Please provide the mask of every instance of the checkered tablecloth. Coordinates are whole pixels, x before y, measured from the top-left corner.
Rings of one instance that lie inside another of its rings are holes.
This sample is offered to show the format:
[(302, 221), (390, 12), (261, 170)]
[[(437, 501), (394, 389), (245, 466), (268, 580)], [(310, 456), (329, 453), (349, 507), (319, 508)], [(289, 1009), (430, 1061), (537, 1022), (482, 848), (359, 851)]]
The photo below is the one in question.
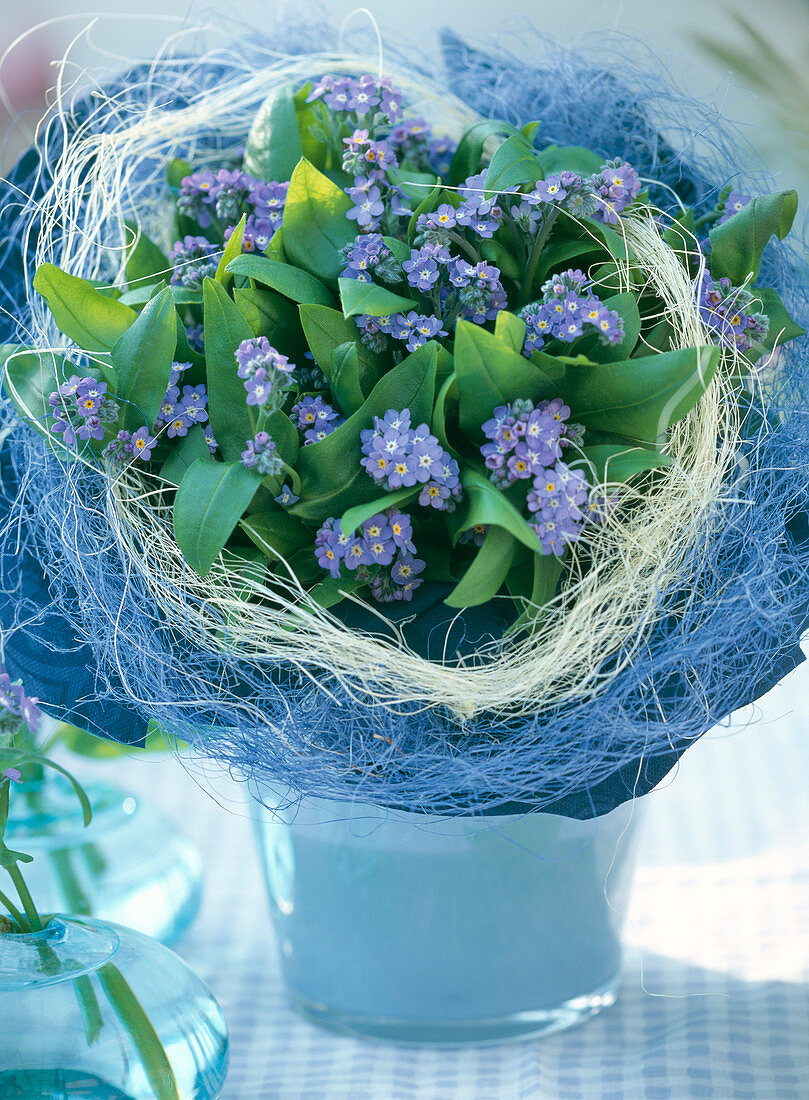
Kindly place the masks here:
[(116, 765), (116, 781), (158, 802), (204, 849), (207, 871), (206, 896), (201, 916), (178, 950), (216, 993), (228, 1017), (231, 1039), (231, 1069), (223, 1100), (784, 1100), (809, 1098), (809, 724), (809, 672), (799, 669), (761, 703), (755, 728), (714, 731), (686, 755), (677, 774), (646, 799), (646, 824), (630, 919), (625, 935), (627, 950), (623, 993), (616, 1006), (582, 1027), (544, 1039), (497, 1047), (451, 1050), (403, 1049), (335, 1037), (298, 1019), (285, 1004), (267, 905), (241, 789), (214, 771), (189, 776), (175, 760), (125, 760)]

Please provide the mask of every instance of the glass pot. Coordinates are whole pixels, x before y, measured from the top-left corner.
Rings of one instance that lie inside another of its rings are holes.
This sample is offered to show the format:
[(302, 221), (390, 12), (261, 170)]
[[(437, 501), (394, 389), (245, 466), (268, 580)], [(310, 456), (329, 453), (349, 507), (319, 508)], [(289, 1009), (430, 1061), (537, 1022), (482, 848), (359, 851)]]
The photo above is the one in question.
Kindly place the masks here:
[(40, 933), (0, 933), (0, 1097), (58, 1100), (207, 1100), (220, 1094), (227, 1070), (229, 1041), (222, 1012), (209, 990), (174, 953), (154, 940), (124, 927), (97, 920), (56, 916)]
[(310, 1020), (345, 1033), (384, 1040), (417, 1043), (495, 1042), (532, 1036), (571, 1026), (612, 1005), (617, 995), (621, 962), (620, 930), (627, 908), (633, 867), (636, 806), (626, 805), (599, 819), (582, 821), (541, 813), (498, 816), (441, 817), (363, 805), (304, 798), (293, 805), (264, 786), (253, 812), (286, 983), (294, 1007)]
[(42, 780), (19, 785), (12, 800), (7, 832), (8, 845), (36, 857), (25, 873), (31, 892), (44, 912), (68, 912), (77, 916), (94, 916), (126, 925), (165, 943), (174, 943), (194, 919), (201, 901), (202, 863), (197, 847), (177, 833), (176, 827), (148, 803), (110, 784), (93, 780), (83, 783), (93, 810), (92, 822), (85, 829), (80, 805), (70, 784), (62, 775), (46, 772)]

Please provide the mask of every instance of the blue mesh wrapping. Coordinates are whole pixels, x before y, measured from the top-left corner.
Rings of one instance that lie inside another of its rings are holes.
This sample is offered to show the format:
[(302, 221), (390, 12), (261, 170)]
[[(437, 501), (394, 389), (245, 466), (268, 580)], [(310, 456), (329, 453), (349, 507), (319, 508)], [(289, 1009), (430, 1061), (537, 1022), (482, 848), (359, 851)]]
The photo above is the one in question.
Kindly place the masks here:
[[(543, 698), (531, 720), (495, 720), (482, 714), (459, 730), (439, 711), (399, 713), (359, 704), (326, 678), (321, 689), (284, 668), (254, 668), (234, 651), (211, 656), (162, 620), (138, 576), (127, 576), (103, 511), (91, 505), (103, 496), (103, 475), (77, 464), (67, 471), (32, 430), (18, 426), (3, 443), (0, 506), (0, 614), (5, 662), (50, 709), (105, 736), (135, 741), (149, 718), (246, 777), (269, 778), (300, 793), (446, 812), (501, 812), (518, 804), (581, 817), (602, 813), (655, 785), (693, 740), (732, 711), (756, 699), (802, 659), (797, 641), (807, 619), (807, 393), (807, 340), (791, 343), (768, 398), (773, 415), (765, 428), (750, 419), (746, 447), (749, 474), (743, 495), (720, 507), (707, 553), (697, 544), (676, 587), (661, 594), (662, 616), (637, 647), (630, 665), (614, 676), (597, 698), (562, 706)], [(622, 156), (662, 184), (651, 196), (663, 207), (673, 207), (672, 189), (699, 210), (711, 207), (725, 182), (757, 192), (770, 187), (762, 168), (749, 169), (750, 153), (709, 107), (678, 94), (648, 55), (634, 61), (612, 42), (607, 63), (538, 39), (531, 64), (497, 53), (481, 53), (447, 34), (444, 47), (446, 85), (485, 116), (542, 120), (541, 141), (588, 145), (608, 157)], [(123, 78), (135, 102), (182, 103), (201, 88), (250, 69), (254, 59), (234, 50), (224, 66), (215, 56), (202, 62), (176, 61), (160, 70), (158, 80)], [(25, 342), (26, 292), (22, 277), (20, 208), (0, 199), (1, 303), (8, 312), (0, 340)], [(777, 288), (794, 315), (805, 324), (809, 316), (802, 250), (780, 245), (768, 250), (760, 282)], [(31, 153), (20, 162), (11, 187), (36, 196), (40, 161)], [(76, 116), (106, 126), (87, 100), (77, 105)], [(414, 637), (437, 624), (426, 612), (427, 590)], [(15, 419), (5, 404), (0, 409), (0, 432)], [(484, 630), (470, 618), (464, 630)]]

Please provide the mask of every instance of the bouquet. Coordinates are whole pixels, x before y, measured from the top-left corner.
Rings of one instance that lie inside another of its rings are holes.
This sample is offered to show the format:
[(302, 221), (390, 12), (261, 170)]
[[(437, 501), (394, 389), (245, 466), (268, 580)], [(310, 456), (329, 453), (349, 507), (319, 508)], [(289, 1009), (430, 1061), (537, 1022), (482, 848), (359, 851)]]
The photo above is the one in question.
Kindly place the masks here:
[(790, 349), (802, 334), (784, 245), (798, 207), (795, 192), (754, 189), (680, 162), (630, 95), (623, 106), (612, 74), (594, 72), (632, 124), (620, 142), (612, 130), (572, 134), (574, 65), (556, 74), (570, 93), (569, 118), (540, 110), (538, 67), (514, 81), (524, 89), (499, 115), (491, 109), (498, 64), (466, 54), (448, 89), (400, 67), (374, 74), (361, 59), (304, 55), (265, 65), (250, 82), (210, 65), (201, 95), (163, 107), (119, 115), (109, 100), (69, 133), (38, 206), (39, 232), (30, 263), (30, 337), (5, 347), (3, 375), (20, 489), (15, 507), (35, 519), (29, 541), (80, 641), (92, 646), (104, 697), (134, 705), (143, 717), (258, 776), (269, 774), (306, 793), (362, 792), (369, 800), (458, 813), (522, 803), (587, 817), (652, 786), (689, 742), (775, 677), (794, 646), (802, 552), (786, 528), (805, 502), (799, 430), (803, 373)]

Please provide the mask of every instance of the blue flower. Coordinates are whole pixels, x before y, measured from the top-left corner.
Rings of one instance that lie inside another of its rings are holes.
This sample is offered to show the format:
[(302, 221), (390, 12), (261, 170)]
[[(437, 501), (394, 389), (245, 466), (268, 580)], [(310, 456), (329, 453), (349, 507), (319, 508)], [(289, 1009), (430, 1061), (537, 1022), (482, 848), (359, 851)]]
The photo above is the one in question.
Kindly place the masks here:
[(297, 502), (301, 498), (294, 494), (290, 486), (284, 485), (279, 495), (274, 498), (275, 502), (280, 504), (283, 507), (288, 507)]
[(418, 250), (413, 249), (411, 253), (411, 258), (402, 264), (403, 269), (407, 274), (408, 283), (423, 292), (429, 291), (439, 279), (439, 270), (436, 261), (431, 254), (424, 249)]
[(424, 570), (426, 563), (422, 560), (415, 558), (408, 554), (400, 554), (393, 566), (391, 573), (392, 580), (399, 588), (401, 594), (399, 598), (409, 601), (412, 597), (412, 592), (423, 582), (417, 575)]
[(147, 462), (151, 457), (151, 453), (156, 444), (156, 439), (150, 435), (145, 426), (136, 430), (131, 436), (130, 446), (133, 456)]
[(719, 224), (722, 224), (746, 207), (752, 200), (751, 196), (735, 191), (731, 191), (727, 196), (724, 202), (723, 209), (724, 211), (719, 220)]

